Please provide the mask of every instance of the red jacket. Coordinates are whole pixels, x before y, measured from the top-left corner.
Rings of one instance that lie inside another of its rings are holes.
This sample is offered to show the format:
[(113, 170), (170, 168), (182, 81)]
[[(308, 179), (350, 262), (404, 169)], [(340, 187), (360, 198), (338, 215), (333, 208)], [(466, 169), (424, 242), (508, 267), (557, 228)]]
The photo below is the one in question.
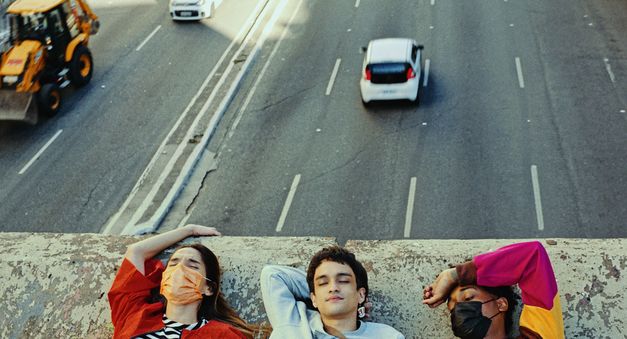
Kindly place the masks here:
[[(159, 259), (150, 259), (145, 262), (145, 276), (138, 272), (134, 265), (125, 258), (116, 276), (108, 295), (111, 311), (111, 317), (114, 328), (114, 339), (129, 338), (161, 329), (165, 326), (162, 321), (163, 313), (163, 302), (149, 303), (150, 294), (151, 290), (160, 286), (161, 278), (164, 267)], [(210, 338), (243, 339), (247, 338), (239, 330), (228, 324), (215, 320), (211, 320), (201, 328), (193, 331), (183, 330), (181, 338)]]

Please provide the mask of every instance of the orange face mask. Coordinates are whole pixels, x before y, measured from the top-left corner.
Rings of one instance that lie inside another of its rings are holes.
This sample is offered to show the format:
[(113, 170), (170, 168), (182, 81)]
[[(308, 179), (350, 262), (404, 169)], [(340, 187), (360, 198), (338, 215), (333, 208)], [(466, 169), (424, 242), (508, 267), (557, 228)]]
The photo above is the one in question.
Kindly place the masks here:
[(170, 266), (163, 272), (160, 292), (170, 303), (183, 305), (192, 303), (202, 299), (201, 286), (203, 279), (210, 281), (211, 280), (204, 277), (198, 272), (180, 263), (174, 266)]

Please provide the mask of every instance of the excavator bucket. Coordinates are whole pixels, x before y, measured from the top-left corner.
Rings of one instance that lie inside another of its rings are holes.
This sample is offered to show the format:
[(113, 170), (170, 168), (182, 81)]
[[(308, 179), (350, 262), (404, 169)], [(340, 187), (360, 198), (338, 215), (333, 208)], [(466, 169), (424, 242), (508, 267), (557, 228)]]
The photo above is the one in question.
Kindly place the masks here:
[(0, 90), (0, 121), (6, 120), (21, 121), (31, 124), (36, 124), (38, 115), (34, 95), (30, 93), (22, 93), (6, 90)]

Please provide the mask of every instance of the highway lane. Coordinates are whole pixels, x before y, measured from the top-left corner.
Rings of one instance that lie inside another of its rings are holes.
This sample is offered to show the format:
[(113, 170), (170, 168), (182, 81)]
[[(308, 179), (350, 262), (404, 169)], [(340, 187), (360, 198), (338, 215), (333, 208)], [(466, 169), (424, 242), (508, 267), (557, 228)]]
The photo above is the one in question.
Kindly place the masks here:
[[(241, 1), (236, 4), (224, 2), (218, 9), (216, 18), (197, 23), (174, 23), (169, 18), (166, 1), (142, 1), (103, 1), (93, 7), (101, 21), (101, 31), (93, 38), (91, 46), (95, 64), (95, 72), (91, 83), (84, 89), (67, 91), (62, 112), (57, 117), (33, 127), (4, 122), (0, 127), (0, 170), (4, 174), (0, 180), (0, 215), (3, 231), (98, 232), (111, 215), (115, 213), (172, 125), (184, 109), (256, 4), (256, 1)], [(18, 173), (47, 141), (60, 131), (64, 130), (38, 159), (22, 174)]]
[[(218, 225), (235, 234), (273, 234), (289, 189), (296, 175), (301, 174), (302, 178), (281, 234), (319, 234), (334, 235), (342, 231), (357, 237), (365, 233), (355, 227), (360, 220), (372, 237), (389, 237), (400, 232), (391, 221), (403, 214), (401, 184), (394, 172), (396, 153), (388, 149), (398, 147), (393, 139), (383, 144), (378, 141), (393, 133), (408, 107), (404, 107), (382, 114), (368, 114), (363, 111), (356, 86), (363, 56), (358, 51), (374, 35), (386, 36), (385, 29), (397, 28), (400, 35), (404, 29), (416, 29), (416, 20), (406, 20), (402, 15), (413, 15), (413, 11), (398, 12), (397, 8), (407, 8), (413, 2), (397, 3), (383, 11), (372, 9), (362, 18), (351, 2), (332, 8), (318, 2), (303, 8), (301, 17), (310, 18), (307, 27), (295, 23), (283, 49), (276, 56), (276, 64), (271, 63), (267, 77), (260, 86), (232, 139), (226, 142), (218, 170), (210, 175), (205, 185), (209, 196), (199, 200), (197, 209), (189, 220)], [(342, 58), (336, 82), (330, 96), (325, 96), (331, 72), (338, 58)], [(356, 24), (360, 20), (387, 24), (373, 26)], [(380, 32), (366, 33), (360, 31), (369, 28)], [(411, 23), (406, 28), (402, 20)], [(370, 162), (366, 167), (359, 162)], [(375, 181), (381, 185), (369, 185)], [(379, 225), (382, 229), (373, 231)]]
[[(189, 221), (219, 227), (228, 235), (316, 235), (371, 239), (402, 238), (405, 230), (411, 178), (417, 178), (408, 235), (414, 238), (590, 237), (625, 237), (627, 214), (623, 202), (627, 194), (625, 120), (626, 44), (620, 33), (627, 11), (619, 2), (603, 4), (587, 1), (524, 2), (500, 1), (468, 1), (461, 3), (435, 0), (432, 5), (427, 1), (360, 2), (358, 9), (349, 1), (332, 7), (323, 1), (305, 3), (243, 114), (238, 113), (254, 83), (254, 76), (247, 80), (209, 149), (218, 154), (218, 169), (207, 176)], [(418, 108), (403, 103), (383, 104), (364, 111), (359, 100), (358, 82), (362, 57), (358, 49), (370, 39), (391, 36), (412, 36), (425, 44), (425, 58), (431, 59), (431, 73)], [(331, 72), (339, 57), (340, 67), (330, 95), (325, 95)], [(613, 81), (603, 58), (612, 60)], [(265, 63), (258, 62), (256, 68), (258, 75)]]
[[(534, 3), (537, 14), (529, 18), (535, 31), (548, 31), (548, 34), (539, 34), (537, 40), (542, 68), (536, 73), (544, 75), (536, 81), (544, 83), (547, 99), (546, 128), (552, 130), (559, 142), (559, 152), (568, 171), (551, 174), (546, 183), (550, 183), (560, 176), (568, 177), (573, 194), (563, 194), (562, 188), (554, 187), (554, 193), (558, 204), (571, 203), (577, 221), (568, 226), (564, 223), (556, 223), (555, 228), (564, 228), (575, 234), (588, 237), (624, 237), (627, 233), (626, 221), (627, 206), (623, 203), (627, 197), (627, 155), (626, 116), (620, 112), (627, 104), (627, 62), (627, 40), (624, 35), (627, 4), (614, 1), (602, 4), (589, 1), (578, 2)], [(541, 147), (541, 139), (533, 138), (542, 160), (548, 160), (546, 149)], [(611, 59), (612, 74), (608, 73), (605, 58)], [(560, 209), (555, 209), (553, 218), (559, 220)], [(547, 12), (557, 14), (548, 17)], [(557, 235), (563, 232), (550, 232)]]

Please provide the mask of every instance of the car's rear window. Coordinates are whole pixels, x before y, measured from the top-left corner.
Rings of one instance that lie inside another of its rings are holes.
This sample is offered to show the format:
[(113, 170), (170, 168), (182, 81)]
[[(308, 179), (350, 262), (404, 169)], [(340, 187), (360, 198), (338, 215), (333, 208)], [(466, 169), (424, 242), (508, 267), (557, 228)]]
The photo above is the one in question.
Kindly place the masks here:
[(371, 72), (371, 82), (383, 84), (384, 83), (401, 83), (407, 81), (407, 70), (410, 65), (406, 63), (380, 63), (376, 64), (371, 64), (368, 66)]

